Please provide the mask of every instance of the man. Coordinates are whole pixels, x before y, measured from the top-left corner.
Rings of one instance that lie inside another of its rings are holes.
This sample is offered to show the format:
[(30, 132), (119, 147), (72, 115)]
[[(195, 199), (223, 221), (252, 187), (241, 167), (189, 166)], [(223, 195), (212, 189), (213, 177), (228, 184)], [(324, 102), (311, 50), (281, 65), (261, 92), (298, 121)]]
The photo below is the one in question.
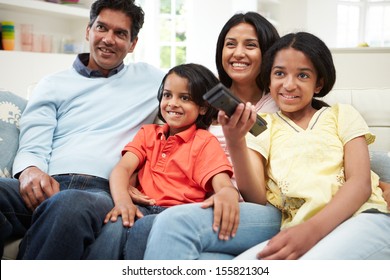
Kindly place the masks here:
[(38, 83), (21, 119), (20, 128), (20, 146), (14, 162), (13, 171), (15, 179), (0, 179), (0, 249), (2, 254), (5, 240), (11, 237), (23, 237), (18, 258), (29, 259), (80, 259), (88, 246), (93, 243), (101, 229), (105, 215), (114, 206), (109, 193), (108, 178), (112, 168), (119, 161), (121, 149), (135, 134), (143, 123), (152, 123), (157, 113), (158, 102), (156, 96), (163, 74), (160, 70), (144, 63), (124, 65), (123, 60), (127, 54), (133, 52), (138, 40), (138, 33), (143, 24), (144, 14), (141, 8), (135, 5), (133, 0), (98, 0), (91, 6), (90, 21), (86, 30), (86, 38), (90, 44), (90, 53), (78, 55), (72, 68), (46, 77)]

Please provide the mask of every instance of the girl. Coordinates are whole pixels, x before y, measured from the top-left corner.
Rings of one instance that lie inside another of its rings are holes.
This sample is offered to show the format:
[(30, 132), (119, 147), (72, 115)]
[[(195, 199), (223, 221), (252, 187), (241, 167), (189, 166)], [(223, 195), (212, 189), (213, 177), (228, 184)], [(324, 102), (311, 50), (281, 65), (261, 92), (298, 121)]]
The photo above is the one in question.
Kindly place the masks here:
[[(331, 53), (324, 43), (312, 34), (301, 32), (286, 35), (271, 47), (265, 56), (262, 68), (262, 81), (280, 108), (280, 112), (267, 115), (268, 130), (256, 138), (246, 134), (254, 120), (255, 112), (248, 106), (241, 104), (234, 115), (228, 120), (221, 111), (217, 120), (222, 124), (234, 166), (240, 162), (240, 168), (235, 170), (235, 176), (243, 182), (247, 192), (256, 196), (259, 201), (267, 200), (282, 211), (282, 231), (270, 240), (241, 255), (238, 259), (256, 258), (266, 259), (390, 259), (390, 222), (389, 211), (380, 189), (378, 176), (370, 170), (370, 161), (367, 145), (373, 142), (375, 138), (369, 131), (363, 119), (352, 106), (339, 104), (331, 107), (317, 98), (325, 96), (333, 87), (336, 76)], [(252, 152), (242, 153), (246, 148), (246, 141)], [(257, 168), (244, 170), (249, 165)]]

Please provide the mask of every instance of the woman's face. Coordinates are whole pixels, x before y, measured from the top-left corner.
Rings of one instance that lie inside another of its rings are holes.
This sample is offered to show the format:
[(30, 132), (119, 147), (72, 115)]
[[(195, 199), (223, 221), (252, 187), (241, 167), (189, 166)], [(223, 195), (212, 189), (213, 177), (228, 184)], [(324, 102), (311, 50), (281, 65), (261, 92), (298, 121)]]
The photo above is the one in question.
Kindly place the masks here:
[(260, 45), (255, 29), (251, 24), (245, 23), (240, 23), (230, 29), (226, 35), (222, 52), (222, 64), (224, 69), (228, 75), (233, 81), (233, 83), (245, 83), (249, 84), (256, 83), (256, 79), (260, 72), (262, 56)]

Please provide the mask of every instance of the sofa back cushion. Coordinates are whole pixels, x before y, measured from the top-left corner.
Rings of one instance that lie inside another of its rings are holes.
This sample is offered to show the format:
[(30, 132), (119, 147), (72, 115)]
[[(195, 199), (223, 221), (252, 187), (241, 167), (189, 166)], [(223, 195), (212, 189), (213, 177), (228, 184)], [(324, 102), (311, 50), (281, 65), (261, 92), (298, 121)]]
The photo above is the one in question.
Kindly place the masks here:
[(18, 148), (19, 130), (19, 121), (22, 113), (28, 101), (8, 91), (4, 91), (0, 90), (0, 159), (0, 177), (12, 177), (12, 167), (14, 159), (16, 153)]
[(390, 88), (384, 88), (382, 89), (338, 89), (332, 90), (328, 95), (324, 97), (324, 101), (331, 105), (335, 103), (339, 103), (350, 104), (360, 112), (370, 128), (371, 133), (377, 136), (374, 143), (368, 147), (373, 151), (390, 151)]

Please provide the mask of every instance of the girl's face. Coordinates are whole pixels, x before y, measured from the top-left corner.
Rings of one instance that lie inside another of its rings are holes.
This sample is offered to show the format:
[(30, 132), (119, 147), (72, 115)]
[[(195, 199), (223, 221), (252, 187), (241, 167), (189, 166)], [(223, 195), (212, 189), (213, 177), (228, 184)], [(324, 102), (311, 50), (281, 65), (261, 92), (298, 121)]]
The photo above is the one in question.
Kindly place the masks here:
[(194, 124), (199, 114), (203, 116), (206, 112), (206, 107), (200, 107), (191, 100), (191, 96), (189, 90), (188, 80), (179, 76), (174, 73), (167, 75), (165, 82), (160, 107), (162, 116), (170, 128), (169, 135), (174, 135), (187, 129)]
[(322, 78), (319, 82), (317, 72), (309, 58), (303, 53), (292, 48), (280, 50), (275, 57), (271, 72), (270, 83), (270, 91), (273, 98), (283, 113), (292, 119), (296, 118), (300, 118), (308, 113), (312, 115), (315, 111), (311, 104), (314, 94), (319, 93), (323, 85)]
[(244, 83), (253, 84), (259, 74), (262, 60), (261, 51), (255, 28), (251, 24), (245, 23), (240, 23), (230, 29), (225, 38), (224, 46), (222, 52), (222, 61), (223, 67), (226, 72), (233, 81), (233, 83)]

